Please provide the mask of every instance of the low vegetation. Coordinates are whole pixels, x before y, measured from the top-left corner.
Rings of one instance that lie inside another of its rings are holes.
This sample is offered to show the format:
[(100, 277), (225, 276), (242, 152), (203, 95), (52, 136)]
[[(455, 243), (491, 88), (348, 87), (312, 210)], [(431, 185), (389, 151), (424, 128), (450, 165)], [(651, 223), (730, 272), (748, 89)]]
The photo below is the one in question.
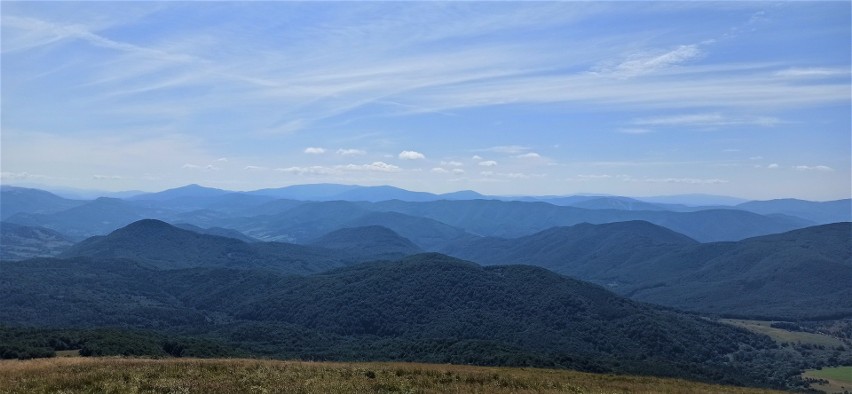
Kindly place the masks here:
[(801, 374), (804, 380), (811, 383), (811, 387), (829, 393), (845, 393), (852, 392), (852, 366), (840, 366), (842, 367), (825, 368), (814, 370), (809, 370)]
[(227, 359), (159, 359), (99, 358), (56, 358), (21, 361), (15, 360), (0, 361), (0, 392), (11, 393), (61, 392), (66, 393), (111, 392), (160, 392), (357, 393), (442, 393), (446, 392), (479, 393), (605, 393), (617, 392), (648, 393), (772, 393), (768, 390), (706, 384), (677, 379), (597, 374), (548, 369), (485, 367), (405, 363), (346, 363)]
[[(757, 333), (767, 335), (780, 344), (786, 343), (790, 344), (807, 345), (826, 348), (840, 348), (844, 349), (852, 346), (852, 340), (847, 339), (814, 330), (795, 323), (785, 322), (754, 320), (726, 319), (722, 319), (721, 322), (744, 328)], [(852, 321), (838, 321), (838, 324), (845, 322), (846, 325), (852, 327)]]

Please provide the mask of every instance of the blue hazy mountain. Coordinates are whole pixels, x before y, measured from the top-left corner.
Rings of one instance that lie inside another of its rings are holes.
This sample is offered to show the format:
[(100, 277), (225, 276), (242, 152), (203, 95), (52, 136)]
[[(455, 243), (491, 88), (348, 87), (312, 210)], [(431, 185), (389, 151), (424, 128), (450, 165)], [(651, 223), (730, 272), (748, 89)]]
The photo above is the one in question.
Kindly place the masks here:
[(56, 256), (70, 247), (74, 244), (72, 239), (56, 231), (42, 227), (34, 227), (5, 222), (0, 222), (0, 261), (20, 260), (37, 257), (47, 257)]
[(822, 224), (841, 222), (852, 221), (852, 199), (845, 199), (832, 201), (820, 202), (808, 201), (796, 199), (776, 199), (765, 201), (752, 201), (736, 205), (736, 208), (766, 215), (773, 214), (780, 214), (798, 217)]
[(3, 185), (0, 188), (0, 220), (4, 220), (19, 213), (34, 214), (47, 214), (57, 212), (78, 206), (84, 204), (86, 201), (78, 200), (71, 200), (43, 190)]
[(303, 274), (322, 271), (344, 265), (352, 260), (339, 253), (325, 249), (277, 242), (267, 243), (259, 242), (249, 243), (233, 238), (199, 233), (179, 228), (158, 220), (145, 219), (116, 230), (105, 236), (91, 237), (73, 246), (59, 256), (67, 258), (82, 257), (105, 259), (119, 258), (136, 260), (161, 269), (173, 269), (199, 267), (222, 267), (242, 269), (265, 269), (286, 273)]
[(481, 238), (460, 242), (443, 249), (446, 253), (483, 264), (528, 264), (541, 266), (559, 273), (605, 285), (615, 291), (640, 300), (701, 312), (756, 317), (789, 319), (852, 315), (852, 259), (852, 224), (847, 222), (818, 226), (731, 242), (698, 243), (689, 238), (660, 226), (645, 222), (624, 222), (598, 225), (584, 224), (549, 229), (533, 235), (513, 239), (497, 238)]
[(162, 201), (176, 198), (195, 197), (195, 198), (208, 197), (224, 195), (232, 192), (220, 189), (206, 187), (194, 184), (184, 186), (153, 193), (145, 193), (128, 198), (131, 200), (145, 200)]
[(378, 259), (394, 259), (415, 254), (421, 253), (422, 249), (409, 240), (401, 236), (389, 228), (376, 225), (343, 228), (327, 234), (309, 243), (309, 245), (338, 250), (354, 256), (367, 256)]

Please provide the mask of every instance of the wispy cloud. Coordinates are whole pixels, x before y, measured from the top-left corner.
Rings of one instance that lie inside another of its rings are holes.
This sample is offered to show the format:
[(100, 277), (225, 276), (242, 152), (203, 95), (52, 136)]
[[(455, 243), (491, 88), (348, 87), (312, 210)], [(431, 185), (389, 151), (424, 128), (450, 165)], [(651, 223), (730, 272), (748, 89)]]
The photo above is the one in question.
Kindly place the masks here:
[(654, 130), (647, 128), (640, 128), (632, 127), (630, 128), (621, 128), (617, 130), (621, 133), (628, 134), (645, 134), (654, 132)]
[(513, 157), (521, 159), (540, 159), (541, 155), (535, 152), (529, 152), (522, 154), (513, 156)]
[(326, 151), (326, 149), (319, 147), (309, 147), (304, 150), (305, 155), (306, 154), (324, 154)]
[(744, 117), (727, 116), (719, 113), (699, 113), (697, 114), (688, 114), (652, 117), (634, 119), (631, 123), (635, 125), (644, 126), (694, 126), (703, 127), (726, 126), (744, 125), (767, 126), (773, 126), (783, 122), (779, 118), (760, 116)]
[(342, 174), (342, 171), (338, 169), (321, 166), (309, 166), (305, 167), (293, 166), (294, 167), (280, 168), (275, 169), (275, 171), (292, 174), (305, 175), (333, 175)]
[(815, 171), (830, 172), (835, 170), (829, 166), (821, 165), (809, 166), (807, 165), (798, 165), (793, 167), (795, 170), (804, 171)]
[(338, 166), (335, 168), (358, 171), (364, 171), (387, 172), (397, 172), (401, 169), (397, 166), (386, 163), (384, 162), (378, 161), (369, 164), (365, 164), (361, 165), (350, 164), (343, 166)]
[(506, 145), (502, 146), (495, 146), (487, 148), (479, 149), (476, 151), (485, 152), (499, 153), (503, 154), (516, 155), (527, 151), (531, 149), (531, 148), (525, 146), (515, 145)]
[(783, 70), (777, 71), (775, 75), (786, 78), (818, 78), (825, 77), (848, 76), (851, 71), (847, 68), (789, 68)]
[(619, 78), (629, 78), (651, 73), (655, 71), (681, 64), (700, 57), (703, 53), (698, 44), (681, 45), (669, 50), (659, 53), (636, 53), (628, 55), (626, 59), (619, 63), (612, 66), (600, 66), (593, 70), (597, 74), (613, 76)]
[(336, 151), (337, 154), (343, 156), (358, 156), (365, 155), (367, 152), (363, 150), (357, 149), (345, 149), (341, 148)]
[(488, 167), (493, 167), (498, 165), (498, 162), (493, 160), (488, 160), (486, 161), (482, 161), (478, 163), (478, 165)]
[(364, 164), (350, 164), (330, 166), (295, 166), (283, 168), (276, 168), (275, 171), (286, 173), (301, 175), (342, 175), (348, 172), (397, 172), (401, 170), (398, 166), (379, 161), (370, 163)]
[(120, 180), (124, 178), (122, 176), (114, 175), (105, 175), (95, 174), (94, 176), (93, 174), (93, 179), (98, 180)]
[(707, 179), (699, 178), (645, 178), (638, 181), (652, 183), (669, 183), (692, 184), (722, 184), (730, 182), (724, 179), (711, 178)]

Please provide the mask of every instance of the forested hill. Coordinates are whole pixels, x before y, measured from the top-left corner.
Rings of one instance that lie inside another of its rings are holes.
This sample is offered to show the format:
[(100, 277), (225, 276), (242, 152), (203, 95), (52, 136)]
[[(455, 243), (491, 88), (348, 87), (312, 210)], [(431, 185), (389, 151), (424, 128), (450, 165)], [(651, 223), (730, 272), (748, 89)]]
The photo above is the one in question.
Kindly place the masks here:
[(398, 258), (423, 252), (417, 245), (386, 227), (376, 225), (368, 226), (345, 228), (331, 232), (313, 241), (310, 245), (331, 249), (337, 249), (356, 256), (370, 256), (376, 258)]
[(744, 349), (769, 349), (774, 346), (767, 338), (695, 317), (627, 300), (598, 287), (531, 266), (484, 267), (437, 254), (421, 254), (397, 261), (356, 265), (309, 276), (283, 276), (266, 271), (200, 268), (165, 271), (126, 260), (72, 259), (46, 259), (4, 263), (4, 273), (20, 280), (0, 282), (0, 319), (8, 324), (62, 327), (73, 326), (119, 326), (195, 333), (237, 341), (250, 352), (311, 359), (387, 359), (438, 362), (571, 367), (586, 370), (660, 374), (759, 385), (772, 383), (759, 366), (732, 365), (728, 355)]
[(132, 223), (105, 236), (92, 237), (75, 245), (60, 255), (60, 257), (125, 258), (147, 263), (162, 269), (174, 269), (196, 267), (225, 267), (243, 269), (267, 269), (285, 273), (303, 274), (323, 271), (352, 262), (352, 258), (337, 252), (322, 248), (276, 242), (262, 243), (248, 243), (232, 238), (199, 233), (179, 228), (158, 220), (146, 219)]
[(639, 300), (695, 311), (738, 316), (793, 319), (852, 315), (852, 259), (852, 222), (837, 223), (806, 228), (785, 233), (752, 238), (737, 242), (698, 243), (658, 226), (644, 222), (624, 222), (600, 225), (585, 224), (547, 230), (530, 236), (512, 239), (488, 238), (458, 242), (444, 250), (448, 254), (485, 264), (523, 263), (541, 266), (563, 274), (605, 285), (615, 291)]

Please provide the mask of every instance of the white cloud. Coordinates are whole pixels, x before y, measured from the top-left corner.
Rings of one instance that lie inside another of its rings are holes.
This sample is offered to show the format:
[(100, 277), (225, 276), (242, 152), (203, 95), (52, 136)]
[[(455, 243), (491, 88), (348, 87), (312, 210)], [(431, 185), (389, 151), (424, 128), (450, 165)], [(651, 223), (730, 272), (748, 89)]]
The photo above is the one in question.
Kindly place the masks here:
[(97, 175), (93, 175), (93, 179), (100, 180), (119, 180), (123, 179), (123, 177), (115, 175), (101, 175), (95, 174)]
[(583, 175), (578, 175), (579, 178), (587, 180), (600, 179), (608, 179), (612, 178), (612, 175), (606, 174), (585, 174)]
[(610, 75), (621, 78), (633, 77), (651, 73), (655, 71), (671, 67), (683, 63), (701, 56), (702, 52), (697, 45), (680, 45), (674, 49), (661, 53), (637, 53), (629, 55), (625, 60), (614, 66), (609, 67), (605, 66), (600, 67), (593, 71), (599, 74)]
[(641, 180), (642, 182), (657, 183), (668, 183), (691, 184), (719, 184), (728, 183), (728, 180), (720, 179), (681, 178), (646, 178)]
[(470, 159), (478, 161), (479, 160), (483, 160), (483, 158), (482, 157), (478, 155), (475, 155)]
[(780, 167), (779, 164), (775, 163), (772, 163), (767, 166), (768, 169), (776, 169)]
[(782, 70), (775, 73), (776, 76), (787, 78), (811, 78), (828, 77), (848, 75), (850, 73), (849, 69), (833, 68), (790, 68), (788, 69)]
[(497, 166), (499, 164), (495, 161), (493, 160), (490, 160), (486, 161), (482, 161), (478, 163), (480, 166), (484, 166), (489, 167)]
[(331, 175), (340, 174), (341, 171), (331, 168), (320, 166), (312, 166), (306, 167), (292, 166), (294, 167), (283, 168), (279, 168), (275, 169), (275, 171), (294, 174), (303, 175)]
[(534, 177), (538, 179), (545, 176), (542, 174), (529, 174), (517, 172), (499, 172), (487, 171), (483, 171), (479, 173), (486, 177), (498, 177), (510, 179), (529, 179)]
[(306, 154), (324, 154), (327, 150), (321, 147), (309, 147), (304, 150), (305, 155)]
[(431, 168), (431, 172), (443, 174), (449, 173), (450, 171), (441, 167)]
[(44, 175), (36, 174), (32, 174), (28, 172), (0, 172), (0, 178), (8, 180), (15, 180), (38, 179), (46, 179), (50, 177)]
[(794, 169), (801, 171), (822, 171), (827, 172), (834, 171), (834, 169), (830, 167), (823, 165), (810, 166), (804, 165), (800, 165), (798, 166), (794, 166)]
[(250, 165), (248, 165), (244, 167), (244, 170), (251, 171), (263, 171), (268, 169), (267, 167)]
[(466, 173), (465, 172), (465, 170), (459, 168), (455, 168), (451, 170), (453, 173), (458, 175)]
[(441, 161), (441, 165), (443, 166), (456, 167), (460, 167), (464, 166), (464, 164), (460, 162), (456, 161)]
[(479, 151), (488, 152), (507, 154), (513, 155), (514, 154), (519, 154), (527, 151), (531, 149), (528, 147), (517, 145), (506, 145), (504, 146), (495, 146), (483, 149), (479, 149)]
[(222, 157), (216, 160), (218, 162), (228, 162), (228, 158), (226, 157)]
[(651, 117), (634, 119), (631, 124), (642, 126), (727, 126), (744, 125), (767, 126), (773, 126), (783, 122), (779, 118), (761, 116), (743, 117), (732, 117), (716, 113), (700, 113), (698, 114), (690, 114), (667, 116)]
[(399, 153), (398, 157), (401, 159), (408, 160), (412, 160), (425, 159), (425, 155), (419, 152), (406, 150)]
[(356, 156), (365, 155), (367, 151), (356, 149), (343, 149), (341, 148), (336, 151), (337, 154), (343, 156)]
[(514, 156), (515, 158), (526, 159), (539, 159), (541, 158), (540, 154), (539, 154), (535, 152), (530, 152), (526, 153)]
[(531, 176), (523, 173), (502, 173), (504, 174), (499, 174), (508, 178), (517, 179), (527, 179)]
[(188, 163), (187, 163), (182, 166), (182, 168), (187, 169), (195, 170), (210, 171), (216, 171), (220, 170), (220, 168), (212, 164), (204, 165), (199, 165)]
[(336, 167), (348, 170), (364, 171), (385, 172), (396, 172), (400, 170), (399, 166), (392, 165), (384, 162), (379, 161), (368, 164), (360, 165), (350, 164), (343, 166), (338, 166)]
[(378, 161), (373, 163), (363, 164), (356, 164), (336, 165), (332, 167), (324, 166), (296, 166), (284, 168), (278, 168), (274, 171), (303, 175), (341, 175), (347, 172), (397, 172), (401, 169), (397, 166)]

